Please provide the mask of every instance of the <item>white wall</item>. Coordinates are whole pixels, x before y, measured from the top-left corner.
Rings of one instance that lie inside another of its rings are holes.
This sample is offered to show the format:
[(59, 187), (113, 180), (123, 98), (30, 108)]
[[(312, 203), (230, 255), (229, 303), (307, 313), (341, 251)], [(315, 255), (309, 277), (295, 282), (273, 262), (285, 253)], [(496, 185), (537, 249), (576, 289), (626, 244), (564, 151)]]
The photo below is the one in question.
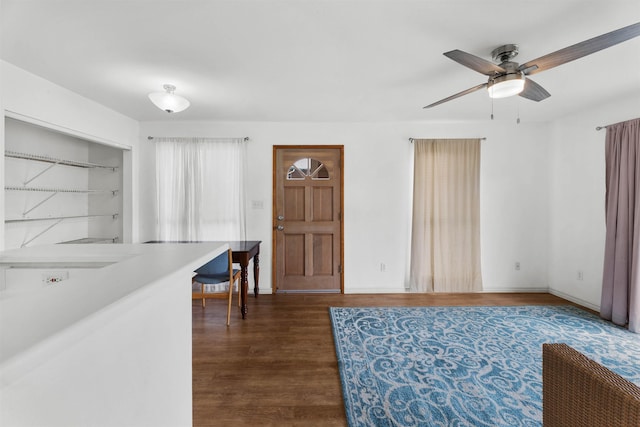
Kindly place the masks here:
[[(411, 201), (412, 148), (408, 137), (487, 137), (482, 149), (481, 203), (482, 215), (482, 265), (485, 290), (546, 290), (549, 286), (553, 292), (596, 308), (599, 304), (604, 228), (603, 132), (596, 132), (593, 127), (640, 116), (640, 102), (636, 96), (600, 108), (561, 118), (552, 123), (514, 123), (514, 119), (460, 123), (336, 123), (182, 122), (178, 121), (138, 123), (53, 84), (3, 62), (0, 100), (6, 110), (94, 137), (98, 140), (116, 141), (132, 147), (125, 155), (125, 196), (125, 233), (129, 230), (131, 242), (155, 239), (155, 205), (153, 146), (146, 136), (249, 136), (249, 201), (263, 201), (264, 209), (248, 209), (248, 238), (262, 240), (261, 290), (271, 292), (271, 236), (272, 146), (291, 144), (336, 144), (345, 146), (345, 292), (403, 292), (407, 282)], [(576, 279), (578, 270), (583, 272), (583, 280)], [(520, 262), (521, 270), (514, 270), (515, 261)], [(380, 263), (386, 264), (386, 272), (380, 272)]]
[[(88, 170), (88, 188), (95, 190), (107, 190), (107, 193), (99, 193), (90, 195), (88, 204), (89, 214), (101, 215), (117, 213), (118, 218), (103, 217), (99, 220), (89, 220), (88, 235), (99, 239), (104, 238), (108, 239), (117, 237), (117, 242), (123, 241), (122, 217), (123, 204), (122, 199), (123, 187), (122, 162), (124, 151), (100, 144), (89, 144), (88, 159), (90, 163), (117, 167), (116, 171), (109, 168), (93, 168)], [(114, 189), (119, 190), (114, 194), (109, 191)]]
[[(305, 144), (327, 144), (344, 145), (345, 165), (344, 225), (345, 233), (345, 293), (404, 292), (408, 279), (410, 235), (413, 147), (407, 139), (411, 137), (487, 137), (482, 149), (481, 193), (482, 225), (482, 262), (484, 285), (486, 291), (527, 290), (547, 291), (547, 273), (546, 254), (548, 243), (548, 163), (549, 129), (547, 124), (503, 121), (463, 123), (291, 123), (185, 122), (141, 122), (140, 154), (147, 160), (141, 167), (141, 218), (154, 218), (154, 183), (153, 142), (147, 141), (147, 136), (249, 137), (248, 218), (248, 238), (264, 241), (261, 247), (261, 292), (271, 292), (271, 243), (272, 145)], [(155, 221), (143, 221), (140, 230), (140, 240), (154, 239)], [(250, 209), (252, 200), (262, 201), (265, 209)], [(521, 271), (515, 271), (514, 262), (521, 262)], [(381, 272), (380, 263), (386, 264), (386, 271)]]
[[(596, 131), (596, 127), (640, 117), (640, 97), (635, 94), (628, 97), (597, 108), (558, 119), (552, 126), (552, 134), (550, 180), (551, 184), (550, 201), (549, 281), (551, 292), (597, 310), (600, 305), (604, 252), (605, 224), (605, 166), (604, 145), (606, 130)], [(578, 271), (582, 272), (582, 280), (578, 276)]]
[[(4, 111), (4, 96), (2, 87), (4, 86), (4, 73), (3, 71), (4, 67), (0, 65), (0, 111)], [(4, 153), (5, 149), (4, 142), (4, 136), (5, 132), (4, 127), (4, 117), (0, 122), (0, 152)], [(4, 214), (0, 213), (1, 223), (2, 227), (0, 227), (0, 250), (4, 248), (5, 233), (4, 230)], [(5, 184), (4, 181), (4, 165), (0, 170), (0, 189), (4, 189)], [(4, 195), (4, 191), (0, 191), (0, 212), (3, 212), (5, 207)], [(0, 33), (0, 59), (2, 56), (2, 37)], [(2, 1), (0, 0), (0, 9)]]
[[(137, 241), (138, 198), (137, 167), (138, 158), (137, 151), (137, 143), (139, 135), (139, 127), (138, 122), (88, 99), (19, 68), (2, 60), (1, 67), (0, 94), (2, 98), (2, 106), (6, 116), (41, 126), (86, 140), (127, 150), (124, 154), (123, 178), (124, 182), (123, 203), (124, 241)], [(0, 217), (4, 222), (4, 200), (0, 208)], [(5, 133), (3, 128), (0, 145), (4, 148)], [(0, 242), (0, 249), (4, 247), (4, 237)], [(4, 177), (4, 156), (1, 162)]]

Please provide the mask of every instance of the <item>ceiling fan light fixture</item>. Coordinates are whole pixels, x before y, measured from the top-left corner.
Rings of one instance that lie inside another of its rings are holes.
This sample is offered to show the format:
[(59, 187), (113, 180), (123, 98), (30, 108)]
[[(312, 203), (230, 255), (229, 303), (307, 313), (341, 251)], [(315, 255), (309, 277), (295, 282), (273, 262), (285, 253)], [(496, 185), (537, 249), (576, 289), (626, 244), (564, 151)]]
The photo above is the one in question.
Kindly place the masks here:
[(487, 87), (490, 98), (503, 98), (513, 96), (519, 94), (524, 90), (525, 82), (525, 76), (521, 73), (513, 73), (500, 76), (490, 80)]
[(148, 96), (152, 103), (162, 110), (168, 113), (181, 112), (190, 106), (190, 102), (185, 98), (174, 93), (176, 87), (166, 83), (163, 87), (166, 92), (154, 92), (149, 94)]

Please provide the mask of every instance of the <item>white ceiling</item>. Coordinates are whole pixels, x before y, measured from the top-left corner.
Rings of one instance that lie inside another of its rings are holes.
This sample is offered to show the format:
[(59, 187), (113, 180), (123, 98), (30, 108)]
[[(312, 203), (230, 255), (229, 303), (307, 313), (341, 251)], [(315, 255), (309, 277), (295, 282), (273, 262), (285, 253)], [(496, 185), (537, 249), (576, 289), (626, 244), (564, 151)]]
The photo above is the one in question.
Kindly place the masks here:
[[(424, 111), (423, 106), (486, 81), (484, 76), (460, 65), (441, 54), (457, 48), (489, 60), (491, 49), (506, 43), (520, 44), (520, 54), (515, 60), (521, 63), (598, 35), (640, 21), (639, 0), (421, 0), (170, 0), (1, 0), (2, 59), (138, 120), (303, 121), (379, 121), (488, 120), (492, 105), (484, 90)], [(523, 121), (548, 120), (623, 96), (640, 96), (640, 37), (532, 77), (553, 95), (539, 104), (519, 97), (494, 101), (497, 118), (513, 117), (518, 108)], [(164, 83), (175, 84), (178, 93), (191, 100), (191, 108), (170, 116), (150, 104), (147, 93), (161, 90)]]

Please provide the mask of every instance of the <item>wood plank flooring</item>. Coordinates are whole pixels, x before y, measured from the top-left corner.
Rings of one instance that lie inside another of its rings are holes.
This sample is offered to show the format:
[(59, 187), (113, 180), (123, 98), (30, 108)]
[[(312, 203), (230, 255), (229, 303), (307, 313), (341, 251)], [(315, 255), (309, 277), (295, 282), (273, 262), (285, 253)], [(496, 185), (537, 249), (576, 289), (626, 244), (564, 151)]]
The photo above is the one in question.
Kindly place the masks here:
[(230, 327), (226, 327), (226, 301), (210, 300), (204, 310), (198, 301), (193, 301), (193, 426), (346, 426), (341, 387), (328, 311), (329, 306), (439, 306), (462, 305), (550, 305), (571, 303), (555, 296), (543, 293), (509, 294), (478, 293), (474, 294), (439, 294), (309, 295), (295, 294), (261, 295), (257, 298), (249, 297), (247, 318), (243, 321), (238, 309), (232, 314)]

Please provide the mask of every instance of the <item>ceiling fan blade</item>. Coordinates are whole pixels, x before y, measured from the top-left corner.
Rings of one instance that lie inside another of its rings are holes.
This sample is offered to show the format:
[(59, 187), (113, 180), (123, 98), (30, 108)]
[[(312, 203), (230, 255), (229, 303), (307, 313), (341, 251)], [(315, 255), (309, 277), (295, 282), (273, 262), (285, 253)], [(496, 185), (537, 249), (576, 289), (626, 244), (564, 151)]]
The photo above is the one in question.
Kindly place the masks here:
[(430, 108), (441, 104), (457, 98), (471, 93), (481, 89), (487, 87), (488, 83), (485, 83), (481, 84), (466, 90), (458, 93), (431, 104), (424, 107), (422, 108)]
[(543, 100), (551, 96), (544, 88), (532, 80), (526, 77), (524, 89), (519, 95), (519, 96), (538, 102)]
[(444, 55), (453, 60), (484, 75), (491, 76), (496, 74), (505, 73), (505, 69), (489, 61), (457, 49), (456, 50), (445, 52)]
[(584, 41), (535, 59), (519, 66), (518, 69), (528, 75), (534, 74), (566, 63), (610, 47), (640, 35), (640, 22), (613, 31)]

